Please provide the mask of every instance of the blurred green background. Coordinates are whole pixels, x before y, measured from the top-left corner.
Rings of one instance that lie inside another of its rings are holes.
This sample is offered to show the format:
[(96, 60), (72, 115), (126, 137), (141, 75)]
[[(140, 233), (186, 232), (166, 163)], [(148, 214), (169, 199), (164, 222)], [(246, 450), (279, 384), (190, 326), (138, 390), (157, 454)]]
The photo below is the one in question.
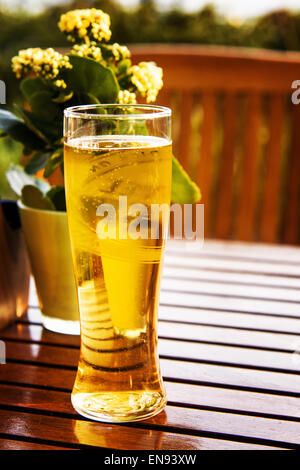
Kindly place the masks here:
[[(186, 43), (250, 47), (274, 49), (284, 51), (289, 50), (300, 51), (300, 4), (298, 13), (287, 10), (279, 10), (257, 17), (238, 20), (221, 14), (213, 4), (208, 4), (197, 11), (189, 12), (181, 10), (177, 7), (161, 10), (153, 0), (142, 0), (134, 7), (127, 7), (124, 1), (121, 6), (116, 0), (78, 0), (62, 3), (57, 0), (58, 5), (49, 6), (42, 9), (38, 13), (25, 8), (7, 8), (10, 4), (6, 0), (5, 5), (0, 1), (0, 79), (5, 81), (7, 92), (7, 104), (9, 108), (13, 102), (21, 99), (18, 87), (18, 83), (11, 71), (10, 66), (11, 57), (17, 54), (19, 49), (30, 47), (61, 47), (69, 45), (64, 36), (57, 27), (57, 23), (61, 14), (71, 9), (92, 7), (99, 8), (110, 14), (112, 25), (112, 41), (124, 44), (149, 42), (168, 43)], [(0, 139), (0, 197), (12, 197), (4, 175), (7, 167), (11, 161), (18, 162), (21, 154), (20, 146), (12, 142), (6, 137)]]

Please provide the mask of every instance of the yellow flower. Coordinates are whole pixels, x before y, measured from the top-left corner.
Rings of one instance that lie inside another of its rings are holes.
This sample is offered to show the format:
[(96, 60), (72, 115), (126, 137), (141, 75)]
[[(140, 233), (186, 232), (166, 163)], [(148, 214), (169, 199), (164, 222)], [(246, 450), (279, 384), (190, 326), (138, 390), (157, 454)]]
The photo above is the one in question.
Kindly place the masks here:
[(65, 80), (58, 80), (54, 81), (54, 83), (55, 87), (60, 88), (64, 88), (62, 89), (66, 88), (67, 85), (66, 84), (64, 81)]
[(163, 74), (162, 68), (158, 67), (154, 62), (140, 62), (139, 64), (131, 67), (129, 71), (132, 75), (130, 80), (140, 93), (142, 96), (146, 96), (147, 103), (154, 102), (160, 89), (162, 88), (163, 84), (162, 78)]
[(109, 41), (111, 36), (110, 23), (110, 19), (109, 15), (98, 9), (93, 8), (91, 9), (83, 9), (73, 10), (61, 15), (58, 25), (61, 31), (67, 33), (69, 39), (74, 42), (77, 39), (84, 39), (88, 44), (90, 38), (100, 43), (102, 40)]
[(102, 61), (102, 53), (100, 48), (95, 45), (96, 43), (92, 42), (89, 44), (74, 45), (72, 49), (71, 50), (71, 54), (76, 55), (82, 57), (86, 57), (91, 58), (99, 62)]
[(68, 57), (59, 53), (51, 48), (43, 50), (39, 48), (28, 48), (30, 49), (20, 50), (17, 56), (13, 57), (12, 62), (12, 68), (17, 78), (21, 78), (32, 72), (36, 75), (47, 80), (53, 81), (54, 86), (58, 88), (65, 88), (66, 86), (65, 81), (56, 79), (62, 69), (72, 68)]
[(109, 46), (116, 61), (122, 60), (130, 57), (130, 53), (129, 49), (125, 46), (121, 46), (120, 44), (116, 43), (115, 43), (111, 46)]
[(136, 104), (136, 94), (134, 93), (132, 93), (127, 90), (120, 90), (118, 96), (118, 103), (123, 104)]

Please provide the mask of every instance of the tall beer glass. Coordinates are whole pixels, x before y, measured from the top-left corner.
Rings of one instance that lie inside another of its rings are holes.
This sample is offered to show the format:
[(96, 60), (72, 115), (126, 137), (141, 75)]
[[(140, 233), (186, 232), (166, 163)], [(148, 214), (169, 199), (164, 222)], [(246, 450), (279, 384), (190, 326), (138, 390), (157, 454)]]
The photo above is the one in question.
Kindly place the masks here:
[(81, 330), (81, 348), (77, 374), (72, 394), (72, 404), (80, 414), (99, 421), (122, 422), (144, 419), (161, 411), (167, 402), (160, 370), (157, 348), (157, 315), (162, 261), (167, 228), (165, 213), (170, 204), (172, 159), (170, 129), (171, 112), (168, 108), (146, 105), (116, 105), (75, 106), (65, 110), (65, 176), (68, 220), (79, 303)]

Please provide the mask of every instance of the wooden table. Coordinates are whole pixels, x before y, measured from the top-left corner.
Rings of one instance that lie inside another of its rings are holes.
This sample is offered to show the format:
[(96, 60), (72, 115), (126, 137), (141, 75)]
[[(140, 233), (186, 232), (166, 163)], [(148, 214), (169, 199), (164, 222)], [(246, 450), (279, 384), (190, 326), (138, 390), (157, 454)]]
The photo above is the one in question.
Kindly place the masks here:
[(31, 295), (31, 305), (26, 316), (13, 326), (0, 332), (6, 346), (7, 363), (0, 365), (0, 449), (88, 449), (93, 448), (143, 450), (248, 449), (300, 448), (300, 248), (256, 245), (238, 243), (209, 241), (201, 250), (200, 245), (169, 241), (162, 284), (159, 330), (159, 347), (162, 369), (168, 396), (168, 404), (165, 411), (151, 419), (130, 424), (103, 424), (84, 419), (73, 410), (69, 399), (75, 373), (79, 349), (79, 337), (55, 334), (42, 328), (35, 295)]

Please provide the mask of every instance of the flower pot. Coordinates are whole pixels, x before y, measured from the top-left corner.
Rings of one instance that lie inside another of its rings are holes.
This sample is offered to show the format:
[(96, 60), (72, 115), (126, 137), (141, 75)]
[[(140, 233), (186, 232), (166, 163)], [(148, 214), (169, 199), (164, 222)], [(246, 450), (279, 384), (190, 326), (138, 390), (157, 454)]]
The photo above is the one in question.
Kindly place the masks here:
[(2, 201), (0, 204), (0, 330), (12, 323), (26, 311), (28, 306), (28, 297), (30, 273), (30, 268), (23, 233), (21, 228), (17, 205), (14, 201)]
[(35, 281), (42, 317), (42, 321), (45, 328), (59, 333), (76, 334), (80, 333), (78, 304), (71, 252), (69, 234), (66, 213), (35, 209), (19, 204), (22, 224), (29, 255), (32, 271)]

